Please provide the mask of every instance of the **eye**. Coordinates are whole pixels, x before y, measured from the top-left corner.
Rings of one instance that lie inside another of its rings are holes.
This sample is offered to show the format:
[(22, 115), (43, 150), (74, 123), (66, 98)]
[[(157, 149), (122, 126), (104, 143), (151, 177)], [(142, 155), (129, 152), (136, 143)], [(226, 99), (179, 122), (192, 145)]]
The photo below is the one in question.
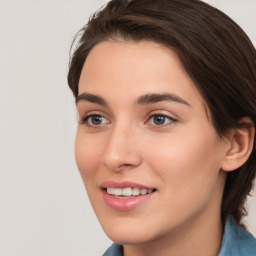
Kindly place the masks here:
[(98, 126), (103, 125), (109, 123), (109, 122), (106, 118), (101, 115), (95, 114), (91, 114), (93, 115), (89, 115), (84, 118), (81, 122), (82, 123), (83, 123), (89, 126)]
[(152, 115), (149, 120), (148, 123), (153, 125), (157, 125), (157, 126), (169, 124), (176, 121), (176, 120), (170, 117), (165, 115), (155, 114), (156, 115)]

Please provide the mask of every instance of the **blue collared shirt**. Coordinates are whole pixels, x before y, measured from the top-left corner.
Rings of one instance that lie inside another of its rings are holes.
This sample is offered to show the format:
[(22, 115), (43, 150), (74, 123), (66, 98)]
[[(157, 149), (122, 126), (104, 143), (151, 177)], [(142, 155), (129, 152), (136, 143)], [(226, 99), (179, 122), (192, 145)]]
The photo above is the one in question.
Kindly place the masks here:
[[(228, 219), (225, 225), (225, 229), (223, 238), (220, 252), (219, 252), (218, 256), (256, 256), (256, 239), (249, 233), (242, 228), (244, 227), (239, 226), (233, 221), (230, 219)], [(112, 244), (112, 246), (105, 252), (103, 256), (123, 256), (123, 247), (120, 245), (116, 244)]]

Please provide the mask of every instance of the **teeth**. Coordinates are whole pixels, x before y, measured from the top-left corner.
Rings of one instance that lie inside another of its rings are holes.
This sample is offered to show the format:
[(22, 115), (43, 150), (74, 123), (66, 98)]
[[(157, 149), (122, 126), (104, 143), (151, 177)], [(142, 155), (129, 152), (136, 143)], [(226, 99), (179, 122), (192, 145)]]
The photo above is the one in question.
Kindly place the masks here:
[(128, 187), (127, 188), (123, 188), (122, 191), (122, 195), (125, 196), (129, 196), (133, 195), (133, 191), (132, 188)]
[(133, 195), (136, 196), (140, 194), (140, 189), (138, 188), (133, 188)]
[(142, 188), (144, 189), (136, 188), (127, 187), (125, 188), (107, 188), (107, 193), (118, 197), (123, 196), (121, 197), (126, 197), (137, 196), (141, 194), (141, 195), (145, 195), (153, 192), (153, 189), (148, 189)]
[(114, 194), (114, 189), (112, 188), (107, 188), (107, 193), (112, 194)]
[(147, 189), (141, 189), (141, 194), (143, 195), (147, 194)]
[(114, 188), (114, 191), (113, 191), (115, 195), (119, 196), (123, 194), (123, 192), (121, 188)]

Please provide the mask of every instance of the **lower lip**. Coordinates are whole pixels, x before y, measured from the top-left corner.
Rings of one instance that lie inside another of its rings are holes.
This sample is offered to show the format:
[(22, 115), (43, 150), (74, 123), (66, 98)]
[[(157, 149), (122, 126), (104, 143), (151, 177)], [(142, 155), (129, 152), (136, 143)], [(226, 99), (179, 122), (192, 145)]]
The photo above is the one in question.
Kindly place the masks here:
[(108, 206), (115, 210), (122, 211), (129, 211), (133, 210), (138, 207), (151, 198), (151, 196), (156, 192), (153, 192), (149, 194), (136, 196), (128, 198), (117, 198), (109, 194), (108, 194), (106, 190), (103, 190), (103, 199)]

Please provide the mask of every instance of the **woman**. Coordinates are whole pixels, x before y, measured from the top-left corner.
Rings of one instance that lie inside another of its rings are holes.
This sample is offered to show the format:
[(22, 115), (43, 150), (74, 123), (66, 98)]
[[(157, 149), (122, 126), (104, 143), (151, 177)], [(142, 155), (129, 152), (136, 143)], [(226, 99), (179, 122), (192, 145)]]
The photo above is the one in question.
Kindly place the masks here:
[(256, 171), (255, 127), (256, 119), (256, 56), (255, 49), (246, 35), (231, 19), (221, 12), (205, 3), (197, 0), (111, 0), (107, 6), (93, 16), (88, 23), (80, 32), (80, 41), (71, 59), (68, 80), (69, 85), (75, 97), (79, 116), (75, 151), (77, 164), (95, 212), (106, 234), (115, 242), (104, 255), (146, 256), (155, 255), (222, 255), (256, 255), (256, 240), (241, 225), (242, 217), (247, 213), (244, 204), (252, 186)]

